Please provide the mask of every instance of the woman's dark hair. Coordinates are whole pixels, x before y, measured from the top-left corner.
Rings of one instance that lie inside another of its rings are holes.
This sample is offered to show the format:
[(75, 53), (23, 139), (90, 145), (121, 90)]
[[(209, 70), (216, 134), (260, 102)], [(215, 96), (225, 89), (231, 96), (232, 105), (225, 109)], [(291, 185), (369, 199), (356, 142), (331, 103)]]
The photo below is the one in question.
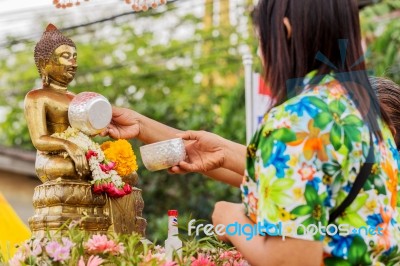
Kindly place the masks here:
[(400, 86), (389, 79), (384, 78), (380, 77), (370, 77), (370, 81), (373, 88), (376, 88), (377, 93), (381, 108), (388, 114), (390, 122), (389, 124), (395, 140), (397, 147), (400, 148), (400, 90)]
[[(255, 12), (254, 20), (259, 36), (262, 56), (265, 69), (265, 78), (271, 89), (272, 94), (275, 98), (277, 105), (282, 103), (294, 92), (290, 89), (297, 86), (287, 86), (287, 82), (303, 77), (312, 70), (317, 70), (317, 75), (322, 75), (334, 72), (345, 87), (352, 98), (369, 126), (381, 138), (381, 134), (377, 122), (377, 117), (380, 113), (386, 122), (389, 122), (386, 112), (380, 109), (376, 96), (370, 85), (362, 56), (361, 37), (359, 21), (358, 5), (356, 0), (260, 0)], [(289, 37), (283, 22), (284, 17), (288, 18), (291, 24), (291, 36)]]

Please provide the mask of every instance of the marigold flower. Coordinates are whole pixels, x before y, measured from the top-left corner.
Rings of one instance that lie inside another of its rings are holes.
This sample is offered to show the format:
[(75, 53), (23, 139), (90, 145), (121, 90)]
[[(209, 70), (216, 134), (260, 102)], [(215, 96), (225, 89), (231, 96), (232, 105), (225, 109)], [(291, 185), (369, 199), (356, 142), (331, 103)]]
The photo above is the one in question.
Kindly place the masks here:
[(114, 170), (121, 176), (126, 176), (137, 170), (138, 168), (136, 160), (136, 157), (130, 144), (127, 140), (122, 139), (112, 142), (109, 141), (102, 144), (101, 147), (104, 153), (107, 160), (116, 163)]

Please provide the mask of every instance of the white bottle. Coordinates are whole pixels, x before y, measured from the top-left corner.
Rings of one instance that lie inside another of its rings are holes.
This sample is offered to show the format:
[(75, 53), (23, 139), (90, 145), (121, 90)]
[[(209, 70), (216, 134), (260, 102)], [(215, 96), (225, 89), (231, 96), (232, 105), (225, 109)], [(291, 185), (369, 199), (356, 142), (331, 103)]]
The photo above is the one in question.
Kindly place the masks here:
[(169, 210), (168, 213), (168, 237), (165, 242), (166, 257), (167, 261), (172, 261), (174, 250), (178, 255), (180, 257), (181, 257), (182, 251), (182, 241), (179, 239), (178, 234), (178, 211), (176, 210)]

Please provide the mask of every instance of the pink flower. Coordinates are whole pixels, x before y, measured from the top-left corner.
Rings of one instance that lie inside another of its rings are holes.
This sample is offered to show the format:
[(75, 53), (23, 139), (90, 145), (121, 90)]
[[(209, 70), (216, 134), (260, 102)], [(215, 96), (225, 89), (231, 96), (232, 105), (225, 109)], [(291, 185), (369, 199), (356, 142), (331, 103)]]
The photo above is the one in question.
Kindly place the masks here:
[(55, 252), (53, 257), (54, 261), (58, 261), (62, 262), (68, 260), (70, 257), (70, 249), (69, 249), (65, 247), (62, 247)]
[(86, 152), (86, 157), (88, 161), (89, 161), (92, 156), (97, 156), (98, 155), (95, 151), (91, 150), (88, 150), (87, 154)]
[(62, 243), (64, 247), (70, 250), (74, 245), (72, 241), (68, 238), (67, 237), (63, 237), (62, 239)]
[(247, 261), (243, 260), (238, 260), (240, 261), (226, 262), (222, 265), (224, 266), (250, 266), (250, 265)]
[(103, 184), (99, 183), (95, 183), (92, 188), (92, 189), (94, 193), (98, 194), (102, 193), (104, 188), (103, 189)]
[(102, 183), (103, 191), (107, 193), (113, 189), (114, 185), (114, 184), (110, 182), (108, 183)]
[(117, 255), (122, 254), (124, 253), (124, 249), (125, 249), (122, 243), (116, 244), (111, 240), (109, 241), (108, 242), (108, 251), (113, 255)]
[(22, 252), (18, 252), (8, 261), (10, 262), (8, 262), (10, 266), (22, 266), (22, 262), (25, 260), (25, 256)]
[(170, 262), (167, 262), (161, 265), (164, 266), (177, 266), (178, 264), (177, 263), (173, 261), (168, 261)]
[(132, 189), (130, 185), (126, 183), (123, 188), (123, 189), (126, 194), (130, 194), (132, 191)]
[(37, 256), (41, 254), (42, 252), (41, 240), (37, 239), (33, 241), (32, 248), (32, 254), (33, 256)]
[(112, 170), (113, 170), (116, 164), (115, 162), (110, 162), (107, 164), (99, 164), (100, 167), (103, 172), (107, 173)]
[(63, 237), (62, 240), (63, 244), (61, 244), (56, 241), (52, 241), (47, 244), (45, 248), (48, 254), (54, 261), (58, 261), (62, 262), (68, 260), (70, 257), (70, 253), (72, 246), (73, 248), (73, 243), (67, 238)]
[(115, 186), (113, 183), (109, 183), (108, 182), (107, 187), (105, 190), (110, 197), (116, 197), (116, 198), (125, 196), (127, 194), (122, 187), (121, 189), (116, 187)]
[(223, 261), (224, 261), (223, 266), (247, 266), (249, 265), (247, 261), (245, 260), (240, 252), (236, 250), (228, 250), (230, 251), (225, 251), (221, 253), (219, 259)]
[(95, 254), (104, 252), (107, 248), (107, 242), (108, 240), (106, 235), (103, 235), (98, 234), (94, 235), (86, 242), (85, 247), (88, 251)]
[(88, 262), (86, 265), (83, 258), (81, 255), (79, 262), (78, 261), (78, 266), (97, 266), (101, 265), (104, 261), (103, 259), (98, 256), (91, 255), (88, 260)]
[(50, 257), (54, 257), (54, 255), (57, 251), (57, 250), (61, 248), (60, 242), (59, 244), (57, 241), (52, 241), (48, 243), (45, 248), (46, 251)]
[(124, 251), (124, 247), (122, 243), (117, 244), (112, 240), (108, 240), (107, 236), (105, 235), (101, 235), (98, 234), (94, 235), (86, 242), (84, 246), (88, 252), (94, 254), (105, 253), (109, 253), (113, 255), (118, 255), (123, 253)]
[(191, 266), (215, 266), (215, 263), (211, 261), (211, 259), (207, 256), (203, 254), (199, 254), (197, 258), (192, 258)]
[(235, 250), (228, 250), (230, 251), (225, 251), (221, 254), (220, 255), (220, 259), (223, 260), (231, 260), (229, 259), (237, 260), (242, 259), (242, 257), (241, 253)]

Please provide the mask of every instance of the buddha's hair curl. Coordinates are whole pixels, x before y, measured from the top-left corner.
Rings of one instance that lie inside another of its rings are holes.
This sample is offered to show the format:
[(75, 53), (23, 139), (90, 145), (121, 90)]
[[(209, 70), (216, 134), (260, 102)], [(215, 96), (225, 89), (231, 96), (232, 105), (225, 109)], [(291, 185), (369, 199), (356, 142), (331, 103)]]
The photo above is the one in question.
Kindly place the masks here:
[(40, 59), (47, 61), (50, 60), (51, 56), (56, 48), (62, 45), (68, 45), (74, 47), (76, 47), (73, 41), (62, 34), (53, 24), (49, 24), (46, 29), (38, 43), (36, 45), (34, 51), (34, 58), (39, 74), (42, 75), (39, 64)]

